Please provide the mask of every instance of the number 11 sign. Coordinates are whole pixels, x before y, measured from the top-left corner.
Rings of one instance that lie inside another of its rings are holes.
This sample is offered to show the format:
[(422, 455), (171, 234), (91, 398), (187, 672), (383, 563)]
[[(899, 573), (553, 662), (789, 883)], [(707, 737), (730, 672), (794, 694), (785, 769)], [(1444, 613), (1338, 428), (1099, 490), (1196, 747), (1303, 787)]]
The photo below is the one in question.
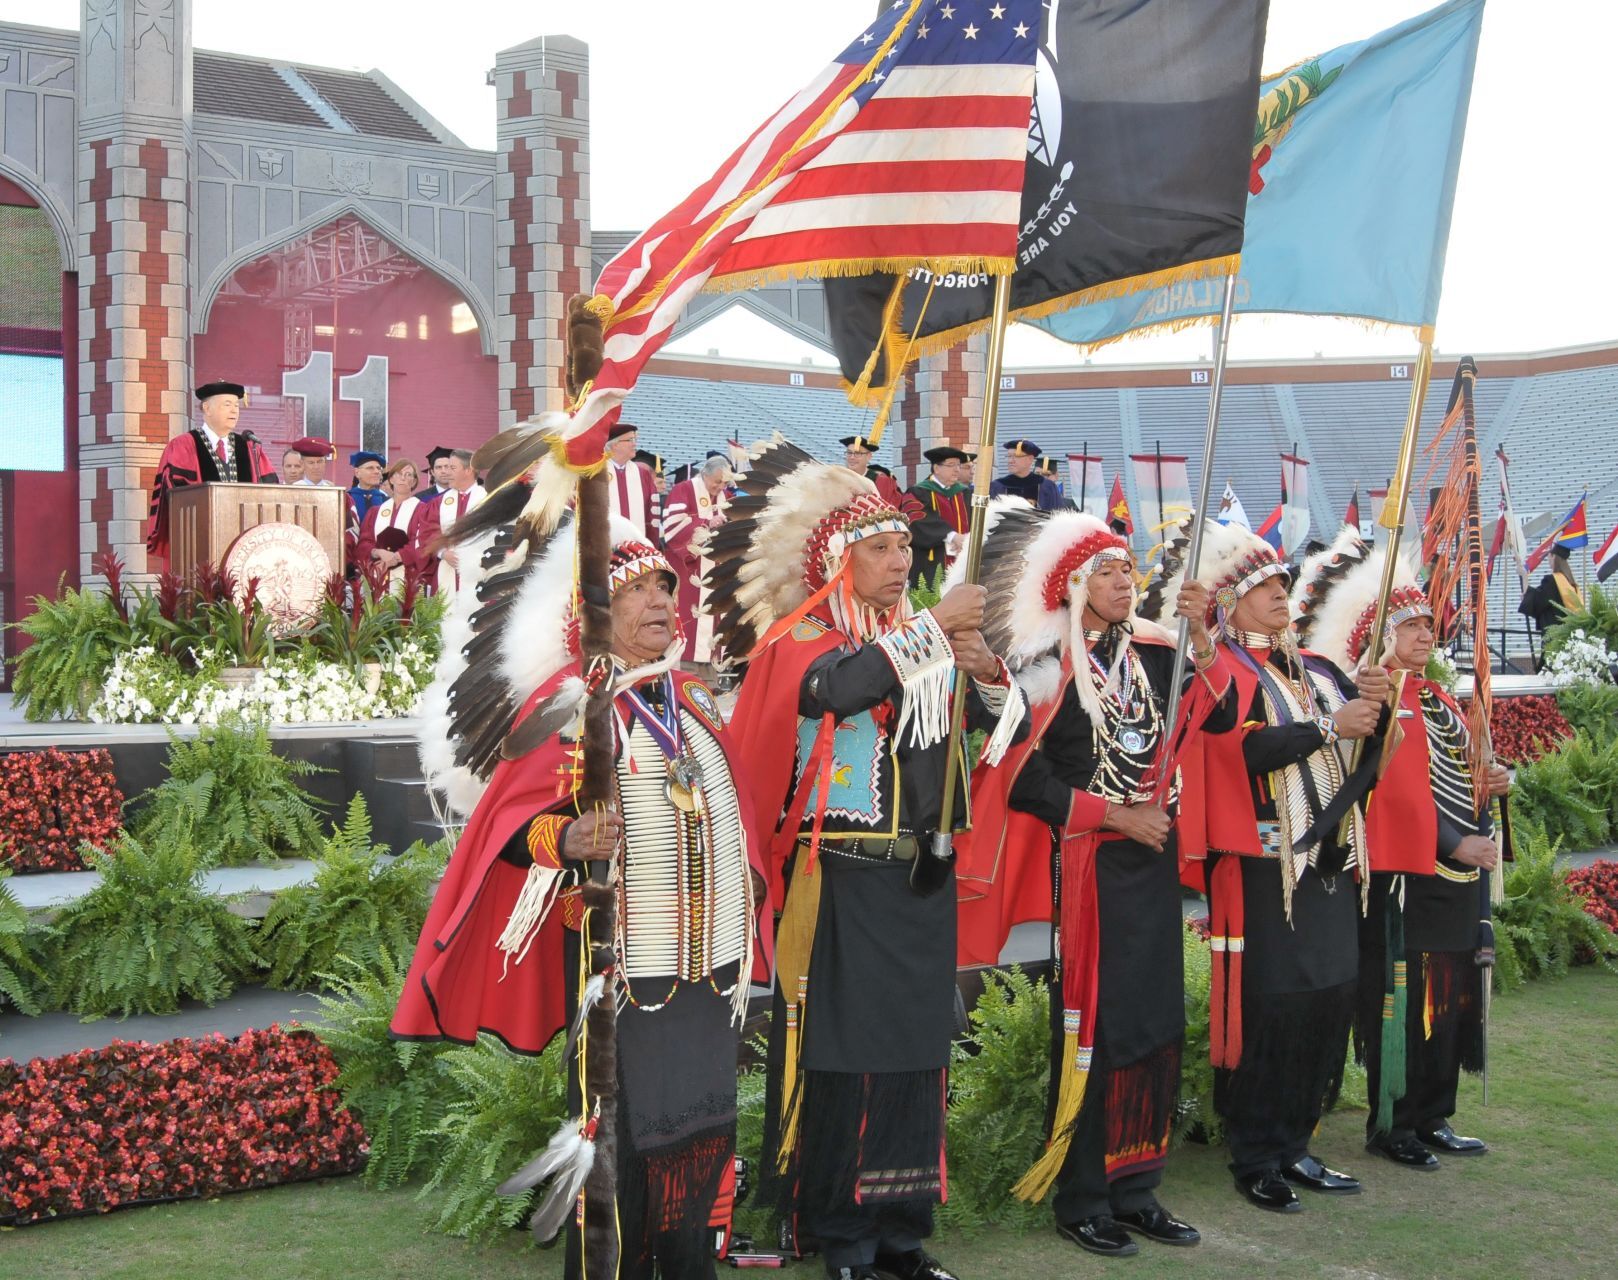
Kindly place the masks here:
[[(360, 404), (360, 448), (388, 457), (388, 357), (369, 355), (359, 371), (338, 378), (339, 398)], [(333, 385), (333, 362), (331, 352), (314, 351), (301, 368), (283, 373), (281, 395), (301, 400), (302, 434), (321, 439), (332, 440)]]

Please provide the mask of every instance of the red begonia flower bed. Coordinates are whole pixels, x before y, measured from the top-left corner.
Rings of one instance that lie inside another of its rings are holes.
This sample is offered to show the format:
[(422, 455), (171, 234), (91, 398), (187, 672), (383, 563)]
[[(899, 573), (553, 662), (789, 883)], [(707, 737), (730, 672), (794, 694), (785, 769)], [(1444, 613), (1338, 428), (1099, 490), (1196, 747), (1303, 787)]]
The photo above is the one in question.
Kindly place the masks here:
[(110, 752), (103, 749), (71, 753), (54, 748), (40, 751), (22, 751), (0, 755), (0, 863), (17, 873), (84, 870), (87, 866), (81, 855), (81, 843), (106, 849), (120, 828), (124, 797), (116, 781)]

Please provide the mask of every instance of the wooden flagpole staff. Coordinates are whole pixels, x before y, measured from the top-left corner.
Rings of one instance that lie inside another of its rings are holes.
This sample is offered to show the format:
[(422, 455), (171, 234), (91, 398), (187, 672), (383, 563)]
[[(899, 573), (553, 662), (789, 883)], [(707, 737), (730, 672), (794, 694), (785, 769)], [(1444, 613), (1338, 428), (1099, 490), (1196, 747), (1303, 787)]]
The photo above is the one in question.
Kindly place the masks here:
[[(987, 360), (983, 414), (974, 479), (971, 526), (965, 550), (964, 582), (975, 585), (979, 580), (996, 441), (998, 407), (1006, 332), (1009, 321), (1012, 275), (1006, 274), (996, 278)], [(966, 778), (962, 757), (966, 676), (957, 670), (946, 751), (945, 787), (940, 805), (939, 823), (930, 850), (920, 850), (912, 865), (911, 883), (916, 892), (931, 893), (942, 887), (953, 859), (952, 842), (957, 777)]]

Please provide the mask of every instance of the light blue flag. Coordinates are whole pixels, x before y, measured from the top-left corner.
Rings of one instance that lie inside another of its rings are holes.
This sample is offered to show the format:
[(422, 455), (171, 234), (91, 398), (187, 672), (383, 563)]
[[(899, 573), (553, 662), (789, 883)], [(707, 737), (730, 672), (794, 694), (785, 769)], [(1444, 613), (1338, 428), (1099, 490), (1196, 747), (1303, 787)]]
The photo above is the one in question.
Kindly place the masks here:
[[(1454, 0), (1359, 43), (1348, 44), (1264, 80), (1261, 88), (1242, 262), (1234, 298), (1235, 311), (1348, 316), (1401, 325), (1431, 326), (1436, 316), (1484, 0)], [(1140, 329), (1219, 315), (1224, 283), (1218, 279), (1183, 282), (1074, 308), (1030, 322), (1071, 343), (1094, 344)]]

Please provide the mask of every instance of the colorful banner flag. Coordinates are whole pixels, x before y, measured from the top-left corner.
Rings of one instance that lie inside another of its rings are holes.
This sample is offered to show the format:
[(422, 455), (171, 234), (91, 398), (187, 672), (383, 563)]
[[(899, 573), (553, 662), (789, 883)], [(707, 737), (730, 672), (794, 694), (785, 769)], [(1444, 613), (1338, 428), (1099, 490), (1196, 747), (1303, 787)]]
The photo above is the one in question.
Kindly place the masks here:
[(1110, 522), (1121, 523), (1125, 535), (1133, 535), (1134, 529), (1131, 510), (1126, 497), (1121, 474), (1115, 475), (1108, 501), (1107, 518)]
[(1281, 458), (1282, 480), (1282, 536), (1283, 554), (1287, 554), (1305, 545), (1311, 525), (1311, 519), (1308, 501), (1308, 460), (1291, 454), (1282, 454)]
[(987, 277), (1012, 271), (1017, 249), (1028, 121), (1032, 107), (1040, 5), (1034, 0), (946, 0), (902, 0), (882, 13), (810, 83), (747, 138), (714, 175), (628, 245), (602, 270), (590, 307), (603, 318), (605, 362), (564, 433), (570, 466), (599, 466), (607, 432), (647, 362), (664, 343), (692, 297), (704, 289), (745, 289), (768, 280), (863, 271), (912, 269)]
[(1071, 453), (1067, 455), (1070, 480), (1067, 489), (1067, 496), (1077, 509), (1104, 520), (1107, 515), (1107, 499), (1104, 490), (1102, 457)]
[(1344, 524), (1358, 530), (1362, 529), (1359, 487), (1357, 483), (1345, 511)]
[(1534, 572), (1553, 548), (1559, 546), (1568, 551), (1588, 547), (1588, 538), (1586, 518), (1586, 495), (1581, 497), (1562, 520), (1526, 559), (1525, 564), (1527, 572)]
[(1284, 503), (1279, 503), (1255, 532), (1261, 538), (1281, 555), (1285, 555), (1282, 532), (1284, 513)]
[(1384, 488), (1372, 488), (1367, 491), (1370, 521), (1374, 546), (1381, 547), (1386, 541), (1387, 531), (1382, 522), (1382, 513), (1386, 504), (1388, 489)]
[(1151, 542), (1162, 541), (1169, 525), (1184, 521), (1193, 512), (1186, 457), (1156, 454), (1131, 456), (1137, 496), (1141, 504), (1143, 529)]
[(1221, 499), (1216, 519), (1219, 524), (1235, 524), (1248, 530), (1252, 529), (1251, 523), (1239, 498), (1236, 494), (1230, 481), (1227, 480)]
[[(1451, 1), (1358, 43), (1344, 45), (1264, 80), (1252, 145), (1245, 242), (1234, 298), (1235, 311), (1351, 316), (1419, 328), (1435, 321), (1484, 0)], [(1224, 292), (1217, 281), (1176, 282), (1133, 296), (1102, 301), (1031, 322), (1064, 340), (1083, 345), (1101, 344), (1130, 331), (1218, 316)]]
[[(1047, 0), (1033, 33), (1039, 48), (1037, 81), (1027, 135), (1020, 224), (1011, 300), (1012, 319), (1036, 317), (1096, 298), (1223, 277), (1235, 269), (1242, 246), (1252, 134), (1268, 0), (1208, 0), (1115, 4)], [(829, 331), (856, 403), (880, 403), (908, 360), (947, 348), (990, 322), (995, 280), (980, 271), (915, 270), (903, 275), (883, 273), (825, 280)], [(927, 12), (928, 27), (942, 30), (969, 20), (987, 30), (1010, 26), (1012, 15), (978, 0), (953, 0)]]
[(1594, 556), (1594, 564), (1598, 581), (1605, 581), (1609, 576), (1618, 571), (1618, 525), (1613, 530)]

